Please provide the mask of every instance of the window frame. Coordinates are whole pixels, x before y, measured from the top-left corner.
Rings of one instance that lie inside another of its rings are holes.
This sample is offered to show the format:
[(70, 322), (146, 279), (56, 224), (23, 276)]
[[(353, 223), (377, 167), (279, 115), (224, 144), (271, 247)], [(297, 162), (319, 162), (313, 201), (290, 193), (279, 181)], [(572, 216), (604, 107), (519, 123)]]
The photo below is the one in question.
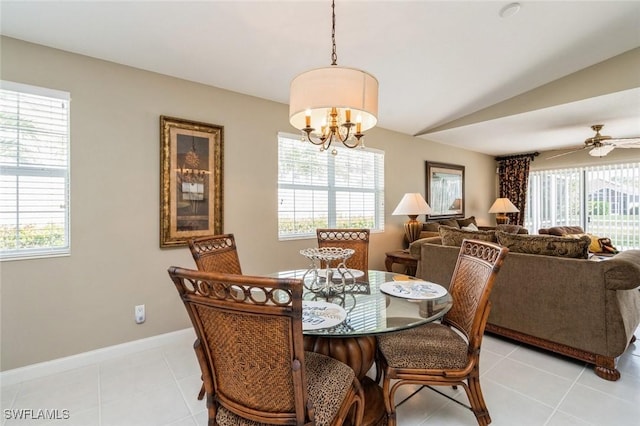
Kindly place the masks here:
[[(0, 80), (0, 90), (14, 92), (19, 95), (43, 97), (62, 102), (63, 107), (66, 111), (66, 121), (63, 134), (65, 153), (63, 160), (64, 165), (33, 164), (23, 165), (18, 164), (10, 165), (4, 164), (0, 166), (0, 177), (16, 177), (16, 204), (19, 200), (21, 188), (25, 183), (17, 183), (18, 179), (22, 177), (58, 178), (63, 180), (62, 185), (64, 202), (61, 222), (63, 227), (62, 235), (64, 243), (58, 246), (47, 246), (32, 248), (20, 248), (19, 230), (20, 220), (21, 210), (18, 203), (15, 213), (16, 217), (13, 223), (16, 228), (18, 248), (10, 249), (0, 248), (0, 261), (9, 261), (68, 256), (71, 252), (70, 186), (71, 168), (71, 159), (70, 110), (71, 98), (69, 92), (3, 80)], [(19, 135), (21, 131), (18, 125), (9, 127)], [(17, 140), (13, 146), (20, 146)]]
[[(337, 224), (338, 216), (336, 208), (336, 194), (345, 192), (358, 194), (367, 193), (373, 194), (374, 203), (373, 212), (374, 227), (369, 228), (372, 233), (384, 232), (384, 151), (377, 149), (365, 147), (352, 149), (336, 145), (337, 155), (332, 155), (330, 151), (320, 152), (319, 148), (301, 140), (300, 135), (278, 132), (278, 209), (277, 213), (278, 227), (278, 240), (283, 241), (301, 239), (316, 238), (315, 230), (311, 232), (286, 234), (281, 233), (281, 213), (280, 209), (281, 201), (281, 189), (293, 190), (326, 191), (327, 195), (327, 228), (340, 228)], [(280, 142), (281, 138), (298, 143), (315, 152), (320, 156), (327, 156), (327, 185), (319, 185), (311, 183), (300, 184), (294, 183), (284, 183), (280, 182), (281, 166), (281, 153)], [(374, 166), (374, 179), (380, 186), (375, 185), (371, 188), (340, 186), (336, 183), (336, 159), (348, 152), (363, 152), (380, 156), (373, 158)], [(324, 213), (324, 211), (313, 210), (313, 215), (317, 212)]]

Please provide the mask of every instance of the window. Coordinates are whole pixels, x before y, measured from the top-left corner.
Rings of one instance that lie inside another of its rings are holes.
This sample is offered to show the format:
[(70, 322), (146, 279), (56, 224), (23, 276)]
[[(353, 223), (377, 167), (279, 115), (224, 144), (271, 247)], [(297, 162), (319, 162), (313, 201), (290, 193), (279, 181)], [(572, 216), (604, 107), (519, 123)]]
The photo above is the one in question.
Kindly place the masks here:
[(531, 232), (536, 232), (541, 227), (580, 225), (587, 232), (600, 237), (609, 237), (615, 247), (621, 250), (640, 247), (640, 170), (640, 163), (606, 165), (543, 171), (535, 171), (530, 173), (525, 227)]
[(378, 150), (368, 149), (352, 149), (337, 147), (338, 155), (332, 155), (328, 152), (320, 152), (319, 147), (301, 141), (299, 136), (279, 134), (278, 217), (279, 239), (315, 237), (316, 228), (366, 228), (379, 231), (384, 230), (384, 153)]
[(0, 90), (0, 259), (5, 260), (50, 256), (65, 255), (69, 253), (69, 93), (3, 81)]

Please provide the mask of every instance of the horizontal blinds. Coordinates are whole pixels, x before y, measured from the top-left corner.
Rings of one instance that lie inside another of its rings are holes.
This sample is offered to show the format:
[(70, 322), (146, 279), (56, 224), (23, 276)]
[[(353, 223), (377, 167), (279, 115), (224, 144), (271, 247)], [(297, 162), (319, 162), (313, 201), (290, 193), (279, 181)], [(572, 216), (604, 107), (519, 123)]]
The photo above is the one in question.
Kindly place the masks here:
[(384, 228), (384, 155), (382, 151), (367, 149), (350, 149), (337, 147), (338, 155), (332, 155), (328, 152), (320, 152), (318, 147), (301, 141), (299, 137), (279, 134), (278, 215), (279, 237), (283, 239), (315, 236), (315, 228), (332, 227), (358, 227), (380, 230)]
[(69, 197), (69, 95), (62, 92), (3, 82), (0, 91), (0, 221), (0, 249), (3, 259), (68, 253), (69, 245), (68, 203)]
[(555, 226), (582, 226), (586, 232), (602, 237), (609, 237), (618, 249), (640, 248), (640, 163), (628, 163), (626, 164), (613, 164), (554, 170), (536, 171), (530, 173), (526, 218), (525, 225), (530, 231), (537, 233), (537, 229)]

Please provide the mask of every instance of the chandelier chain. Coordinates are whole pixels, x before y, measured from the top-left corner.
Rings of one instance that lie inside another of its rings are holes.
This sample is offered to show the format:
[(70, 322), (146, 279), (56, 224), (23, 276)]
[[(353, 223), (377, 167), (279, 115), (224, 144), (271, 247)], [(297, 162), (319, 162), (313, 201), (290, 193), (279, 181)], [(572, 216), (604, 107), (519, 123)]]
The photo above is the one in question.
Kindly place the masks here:
[(335, 11), (335, 2), (336, 1), (332, 0), (332, 56), (331, 54), (332, 61), (331, 65), (336, 67), (337, 63), (337, 53), (336, 49), (335, 32), (335, 24), (336, 20)]

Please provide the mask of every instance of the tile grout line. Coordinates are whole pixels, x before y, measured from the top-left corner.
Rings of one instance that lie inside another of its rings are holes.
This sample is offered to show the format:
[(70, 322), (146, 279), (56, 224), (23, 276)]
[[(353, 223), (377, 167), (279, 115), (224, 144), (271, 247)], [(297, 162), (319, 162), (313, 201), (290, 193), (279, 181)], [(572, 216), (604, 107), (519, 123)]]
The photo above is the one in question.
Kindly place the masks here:
[(102, 404), (101, 385), (101, 371), (102, 371), (101, 367), (99, 363), (97, 363), (98, 373), (98, 426), (102, 426)]
[(180, 385), (173, 369), (168, 359), (165, 351), (165, 347), (162, 347), (162, 355), (163, 359), (167, 366), (175, 382), (175, 384), (183, 399), (183, 401), (189, 413), (189, 415), (179, 419), (174, 420), (172, 423), (174, 423), (177, 421), (182, 420), (190, 417), (192, 421), (197, 424), (194, 414), (189, 403), (188, 402), (185, 394), (180, 386)]
[[(547, 426), (556, 413), (559, 411), (559, 408), (566, 399), (569, 394), (575, 387), (578, 381), (582, 376), (587, 369), (587, 365), (584, 365), (582, 369), (570, 386), (553, 409), (552, 412), (543, 426)], [(584, 420), (583, 418), (579, 420)], [(571, 416), (574, 417), (576, 416)]]

